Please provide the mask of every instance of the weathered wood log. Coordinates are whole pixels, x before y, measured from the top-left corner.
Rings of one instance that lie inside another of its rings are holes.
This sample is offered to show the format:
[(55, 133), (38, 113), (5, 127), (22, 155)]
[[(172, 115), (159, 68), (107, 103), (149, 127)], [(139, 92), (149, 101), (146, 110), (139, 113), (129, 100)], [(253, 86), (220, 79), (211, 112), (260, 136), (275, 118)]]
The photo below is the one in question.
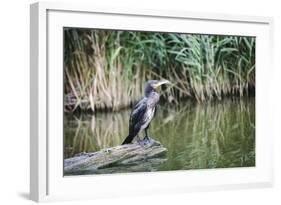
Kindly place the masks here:
[(150, 143), (142, 146), (137, 143), (115, 146), (117, 147), (106, 148), (96, 152), (90, 153), (82, 153), (78, 154), (73, 157), (64, 160), (64, 174), (67, 175), (97, 174), (114, 173), (133, 172), (152, 171), (156, 170), (158, 166), (162, 163), (166, 161), (165, 157), (167, 150), (160, 142), (151, 139)]

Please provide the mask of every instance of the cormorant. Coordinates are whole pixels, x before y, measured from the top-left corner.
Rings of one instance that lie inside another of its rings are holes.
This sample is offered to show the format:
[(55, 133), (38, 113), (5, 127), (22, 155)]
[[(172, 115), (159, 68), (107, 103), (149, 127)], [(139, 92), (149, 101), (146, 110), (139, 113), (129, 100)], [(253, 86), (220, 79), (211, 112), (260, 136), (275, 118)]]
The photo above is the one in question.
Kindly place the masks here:
[[(126, 138), (122, 144), (128, 144), (132, 142), (135, 136), (137, 136), (138, 142), (140, 144), (145, 144), (150, 141), (148, 136), (147, 133), (150, 123), (154, 116), (157, 103), (158, 103), (160, 96), (156, 89), (162, 85), (170, 82), (166, 80), (156, 81), (158, 80), (150, 80), (146, 82), (144, 93), (144, 98), (138, 102), (136, 106), (133, 109), (130, 115), (129, 126), (129, 134)], [(142, 131), (140, 130), (145, 130), (145, 136), (143, 140), (140, 140), (139, 136), (137, 135)]]

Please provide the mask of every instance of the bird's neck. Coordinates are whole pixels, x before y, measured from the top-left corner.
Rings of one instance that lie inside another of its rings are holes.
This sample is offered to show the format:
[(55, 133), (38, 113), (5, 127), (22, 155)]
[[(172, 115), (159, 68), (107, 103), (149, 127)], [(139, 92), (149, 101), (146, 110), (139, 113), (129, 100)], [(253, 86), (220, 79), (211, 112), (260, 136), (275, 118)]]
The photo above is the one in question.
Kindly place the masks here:
[(149, 96), (154, 95), (152, 94), (157, 92), (152, 88), (150, 87), (148, 88), (146, 88), (144, 94), (144, 96), (148, 98)]
[(159, 95), (155, 90), (152, 90), (152, 91), (145, 93), (145, 97), (148, 98), (152, 96)]
[(156, 91), (152, 92), (151, 92), (147, 98), (146, 96), (148, 104), (152, 106), (153, 107), (158, 103), (160, 96)]

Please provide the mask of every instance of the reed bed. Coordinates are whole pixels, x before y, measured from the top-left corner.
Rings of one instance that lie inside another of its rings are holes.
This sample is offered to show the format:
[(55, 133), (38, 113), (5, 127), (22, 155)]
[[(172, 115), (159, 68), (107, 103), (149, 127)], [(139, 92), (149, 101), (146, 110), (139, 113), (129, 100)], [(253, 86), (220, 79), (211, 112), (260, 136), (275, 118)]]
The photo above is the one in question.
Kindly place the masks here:
[(255, 89), (255, 37), (207, 35), (167, 33), (123, 31), (115, 31), (88, 29), (66, 28), (64, 32), (64, 103), (66, 111), (85, 110), (95, 112), (99, 110), (116, 111), (136, 103), (143, 95), (143, 85), (147, 79), (168, 79), (174, 85), (164, 93), (163, 97), (167, 100), (176, 102), (183, 98), (192, 98), (199, 102), (203, 102), (215, 99), (220, 100), (227, 96), (243, 96), (253, 94)]

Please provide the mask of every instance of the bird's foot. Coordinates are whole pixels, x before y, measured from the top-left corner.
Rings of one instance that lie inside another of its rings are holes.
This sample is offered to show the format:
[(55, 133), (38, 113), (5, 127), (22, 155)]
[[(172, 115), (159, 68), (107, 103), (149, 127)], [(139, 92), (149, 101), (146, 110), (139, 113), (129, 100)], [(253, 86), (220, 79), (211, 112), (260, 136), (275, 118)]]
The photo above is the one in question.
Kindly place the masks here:
[(150, 144), (151, 140), (151, 138), (147, 136), (145, 136), (143, 140), (138, 139), (137, 142), (140, 146), (144, 146)]
[(151, 143), (151, 138), (147, 136), (145, 136), (143, 140), (144, 144), (146, 145)]
[(151, 138), (149, 136), (145, 136), (144, 138), (144, 142), (145, 140), (148, 144), (149, 143), (151, 142)]

